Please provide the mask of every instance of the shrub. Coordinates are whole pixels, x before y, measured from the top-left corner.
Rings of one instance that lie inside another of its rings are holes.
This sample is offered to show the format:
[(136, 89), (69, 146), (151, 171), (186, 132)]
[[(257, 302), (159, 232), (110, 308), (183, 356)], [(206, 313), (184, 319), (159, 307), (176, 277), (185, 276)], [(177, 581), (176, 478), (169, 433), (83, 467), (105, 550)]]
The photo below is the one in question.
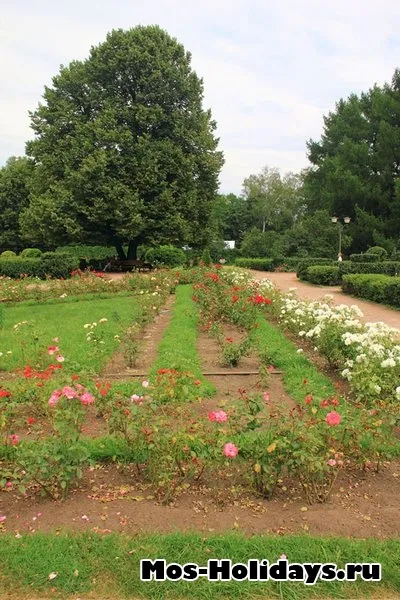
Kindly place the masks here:
[(19, 278), (22, 276), (30, 276), (34, 277), (39, 275), (40, 269), (40, 259), (28, 258), (21, 258), (14, 256), (16, 257), (4, 258), (0, 258), (0, 276), (6, 276), (15, 279)]
[(368, 254), (364, 253), (362, 254), (351, 254), (350, 256), (350, 260), (355, 263), (371, 263), (376, 262), (379, 260), (379, 256), (374, 254)]
[(328, 258), (303, 258), (305, 259), (300, 259), (297, 265), (297, 277), (301, 279), (304, 277), (309, 267), (319, 265), (334, 265), (336, 261)]
[(400, 308), (400, 277), (395, 277), (378, 274), (349, 274), (343, 276), (342, 288), (344, 292), (352, 294), (356, 296), (377, 302), (389, 304)]
[(210, 251), (209, 248), (205, 248), (202, 254), (202, 263), (203, 261), (204, 265), (209, 266), (213, 263), (212, 262)]
[(35, 248), (26, 248), (20, 253), (20, 257), (23, 258), (40, 258), (42, 254), (42, 250)]
[(345, 261), (339, 264), (339, 269), (342, 275), (347, 274), (367, 274), (369, 273), (389, 275), (395, 275), (400, 274), (400, 262), (390, 261), (377, 262), (369, 263), (364, 263), (348, 261)]
[(7, 251), (2, 252), (0, 256), (3, 259), (14, 258), (18, 257), (17, 256), (15, 252), (10, 250), (5, 250)]
[(70, 276), (71, 272), (79, 267), (79, 261), (76, 257), (66, 253), (50, 252), (43, 253), (39, 261), (39, 268), (38, 277), (45, 278), (49, 276), (55, 278), (62, 278), (66, 279)]
[(148, 249), (145, 255), (145, 260), (155, 265), (161, 265), (169, 267), (176, 267), (185, 264), (186, 260), (186, 256), (184, 250), (171, 245), (164, 245)]
[(253, 269), (263, 271), (273, 271), (275, 262), (272, 258), (237, 258), (235, 261), (235, 265), (240, 267)]
[(326, 285), (330, 286), (339, 285), (341, 281), (341, 276), (340, 271), (338, 266), (331, 266), (317, 265), (308, 268), (303, 278), (310, 282), (314, 284), (321, 285)]
[(378, 246), (373, 246), (368, 249), (366, 253), (367, 255), (378, 256), (377, 260), (383, 261), (387, 259), (388, 257), (388, 253), (386, 249), (382, 247)]

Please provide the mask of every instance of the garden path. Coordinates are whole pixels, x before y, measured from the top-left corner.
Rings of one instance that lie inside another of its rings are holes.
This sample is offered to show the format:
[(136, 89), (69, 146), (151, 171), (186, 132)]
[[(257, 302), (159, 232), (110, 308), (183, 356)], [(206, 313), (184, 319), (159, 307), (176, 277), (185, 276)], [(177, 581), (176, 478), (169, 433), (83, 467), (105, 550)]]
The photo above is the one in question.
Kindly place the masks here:
[(325, 295), (329, 294), (333, 296), (333, 301), (335, 304), (356, 305), (362, 310), (365, 322), (376, 322), (381, 321), (392, 327), (400, 329), (400, 311), (383, 306), (376, 303), (359, 299), (343, 293), (340, 287), (326, 286), (317, 286), (300, 281), (297, 277), (295, 273), (289, 273), (252, 271), (253, 277), (257, 280), (269, 279), (275, 284), (277, 288), (283, 292), (287, 292), (292, 288), (296, 288), (296, 294), (300, 299), (313, 301), (322, 299)]

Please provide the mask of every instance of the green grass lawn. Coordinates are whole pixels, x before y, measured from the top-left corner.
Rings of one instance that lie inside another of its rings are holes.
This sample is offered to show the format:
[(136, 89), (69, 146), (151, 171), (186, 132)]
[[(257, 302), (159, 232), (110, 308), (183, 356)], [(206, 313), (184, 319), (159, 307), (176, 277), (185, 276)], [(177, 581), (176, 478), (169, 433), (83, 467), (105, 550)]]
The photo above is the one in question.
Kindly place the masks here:
[(165, 331), (159, 347), (156, 361), (150, 374), (150, 378), (155, 376), (157, 370), (163, 368), (172, 368), (182, 372), (191, 372), (195, 378), (201, 380), (203, 385), (198, 388), (199, 395), (212, 396), (215, 392), (214, 386), (203, 377), (201, 367), (200, 359), (197, 348), (198, 330), (198, 309), (192, 298), (194, 288), (190, 285), (179, 285), (176, 290), (176, 299), (171, 320), (169, 325)]
[[(139, 318), (142, 312), (144, 297), (127, 295), (102, 299), (98, 298), (87, 300), (82, 299), (60, 303), (22, 304), (11, 306), (5, 306), (3, 312), (3, 325), (0, 330), (0, 351), (4, 353), (0, 360), (0, 369), (9, 371), (27, 364), (35, 365), (40, 354), (47, 351), (48, 346), (54, 345), (53, 338), (58, 337), (61, 353), (65, 358), (64, 366), (66, 370), (93, 371), (97, 372), (110, 355), (114, 352), (118, 345), (115, 335), (121, 335), (125, 328)], [(89, 344), (86, 340), (87, 329), (83, 327), (85, 323), (99, 322), (103, 317), (109, 320), (97, 328), (104, 336), (104, 344), (101, 344), (101, 355), (94, 350), (93, 344)], [(30, 325), (22, 325), (17, 334), (14, 329), (14, 324), (27, 320)], [(6, 354), (9, 350), (13, 354)]]
[[(198, 534), (140, 535), (139, 536), (81, 534), (77, 535), (26, 535), (19, 539), (9, 534), (0, 535), (0, 593), (2, 597), (22, 598), (27, 591), (32, 595), (36, 592), (38, 597), (46, 597), (52, 587), (51, 597), (68, 598), (73, 594), (80, 596), (91, 592), (90, 598), (147, 598), (156, 600), (186, 598), (213, 600), (219, 598), (234, 599), (276, 599), (299, 600), (305, 598), (365, 599), (371, 596), (382, 599), (399, 597), (400, 589), (400, 540), (361, 540), (299, 536), (270, 537), (256, 536), (248, 538), (232, 533), (209, 537)], [(331, 562), (342, 568), (347, 562), (380, 562), (382, 566), (382, 581), (378, 583), (370, 582), (319, 582), (312, 586), (306, 586), (301, 582), (209, 582), (203, 578), (193, 582), (141, 582), (139, 576), (140, 558), (163, 558), (169, 563), (193, 562), (205, 566), (210, 558), (216, 559), (229, 558), (235, 563), (246, 562), (250, 559), (267, 559), (273, 564), (283, 552), (287, 555), (289, 562)], [(58, 574), (51, 580), (47, 579), (50, 573)]]

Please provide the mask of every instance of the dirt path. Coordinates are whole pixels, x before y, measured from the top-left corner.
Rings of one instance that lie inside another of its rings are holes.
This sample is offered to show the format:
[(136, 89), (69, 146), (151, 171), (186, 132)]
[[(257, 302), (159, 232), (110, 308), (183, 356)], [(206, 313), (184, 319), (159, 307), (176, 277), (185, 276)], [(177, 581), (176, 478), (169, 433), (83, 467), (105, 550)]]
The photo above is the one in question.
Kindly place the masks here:
[(375, 303), (363, 300), (347, 295), (342, 292), (340, 287), (328, 287), (317, 286), (300, 281), (297, 277), (295, 273), (281, 273), (269, 272), (267, 273), (256, 271), (251, 272), (256, 280), (270, 279), (281, 291), (286, 292), (292, 288), (296, 288), (296, 292), (299, 298), (305, 300), (320, 300), (327, 294), (332, 295), (335, 304), (356, 305), (363, 311), (365, 322), (374, 322), (381, 321), (392, 327), (400, 328), (400, 312)]

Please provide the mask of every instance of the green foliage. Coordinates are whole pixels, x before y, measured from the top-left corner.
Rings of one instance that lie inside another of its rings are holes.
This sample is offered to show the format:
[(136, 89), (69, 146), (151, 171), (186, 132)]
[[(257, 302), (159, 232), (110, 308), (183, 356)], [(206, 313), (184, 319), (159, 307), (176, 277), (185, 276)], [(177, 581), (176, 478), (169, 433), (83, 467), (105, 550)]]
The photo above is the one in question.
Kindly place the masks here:
[(18, 255), (22, 258), (40, 258), (42, 254), (42, 250), (35, 248), (26, 248)]
[(340, 271), (338, 266), (328, 266), (319, 265), (315, 266), (308, 267), (305, 274), (302, 278), (314, 284), (319, 285), (325, 285), (332, 286), (339, 285), (341, 281), (341, 276)]
[[(331, 213), (327, 210), (313, 210), (297, 219), (292, 228), (286, 232), (284, 256), (324, 257), (336, 259), (338, 252), (338, 225), (331, 222)], [(350, 246), (352, 239), (349, 235), (349, 229), (346, 227), (343, 232), (342, 239), (342, 250), (346, 251)]]
[(361, 263), (369, 263), (378, 262), (380, 259), (379, 255), (373, 254), (369, 254), (365, 253), (357, 254), (356, 253), (350, 255), (350, 259), (352, 262)]
[(300, 279), (304, 278), (306, 274), (309, 267), (318, 265), (333, 266), (335, 263), (335, 261), (331, 259), (319, 258), (308, 258), (302, 259), (298, 262), (297, 269), (297, 275)]
[(400, 308), (400, 277), (396, 277), (376, 274), (351, 274), (343, 276), (342, 288), (344, 292), (373, 301), (390, 305)]
[(209, 248), (207, 246), (203, 251), (201, 259), (204, 265), (208, 266), (212, 265), (212, 260)]
[(40, 272), (40, 259), (30, 258), (11, 257), (9, 258), (0, 258), (0, 276), (4, 276), (17, 279), (23, 276), (38, 277)]
[(20, 213), (28, 206), (30, 194), (30, 182), (34, 172), (34, 166), (33, 161), (25, 157), (12, 157), (7, 161), (6, 165), (0, 168), (0, 248), (12, 248), (16, 250), (24, 246), (21, 237), (19, 219)]
[(302, 201), (301, 182), (300, 177), (292, 173), (288, 173), (282, 177), (278, 169), (274, 168), (264, 167), (260, 174), (256, 175), (250, 175), (243, 183), (244, 194), (248, 204), (249, 211), (252, 216), (253, 223), (264, 232), (268, 229), (276, 231), (283, 231), (292, 225), (296, 214)]
[(396, 70), (390, 83), (380, 87), (376, 85), (368, 91), (358, 96), (353, 94), (345, 100), (341, 99), (337, 104), (335, 109), (324, 118), (324, 130), (320, 141), (309, 141), (308, 152), (312, 167), (306, 174), (305, 185), (308, 208), (310, 212), (323, 208), (331, 214), (352, 217), (352, 222), (349, 227), (349, 231), (353, 238), (351, 250), (359, 253), (372, 245), (385, 246), (389, 251), (399, 234), (399, 209), (398, 165), (400, 161), (400, 145), (398, 141), (398, 125), (400, 117), (400, 71)]
[(342, 275), (349, 273), (359, 274), (364, 273), (372, 273), (390, 275), (396, 275), (400, 273), (400, 262), (393, 261), (375, 262), (359, 262), (343, 261), (338, 265), (340, 271)]
[(192, 243), (203, 247), (209, 232), (207, 226), (223, 160), (215, 134), (216, 124), (212, 119), (210, 111), (203, 109), (203, 82), (191, 68), (191, 55), (173, 38), (157, 26), (138, 26), (129, 30), (113, 30), (104, 42), (92, 48), (86, 61), (74, 61), (60, 70), (44, 93), (44, 100), (31, 117), (36, 139), (27, 144), (27, 152), (37, 163), (29, 207), (21, 215), (21, 225), (27, 239), (47, 244), (74, 243), (114, 245), (124, 258), (123, 244), (128, 244), (128, 258), (134, 258), (139, 244)]
[(273, 271), (275, 266), (275, 261), (271, 258), (237, 258), (235, 261), (235, 265), (239, 267), (246, 268), (263, 271)]
[(79, 267), (79, 263), (76, 258), (66, 253), (46, 252), (40, 258), (40, 265), (39, 276), (43, 278), (50, 276), (56, 278), (66, 278), (70, 277), (72, 271)]
[(387, 260), (388, 256), (388, 253), (386, 249), (382, 247), (377, 246), (373, 246), (368, 249), (366, 253), (368, 255), (372, 255), (377, 257), (377, 260), (382, 261)]
[(15, 252), (10, 250), (5, 250), (7, 251), (3, 251), (0, 256), (2, 259), (6, 259), (10, 258), (13, 259), (17, 257), (16, 253)]
[(80, 260), (84, 259), (88, 260), (93, 259), (106, 259), (115, 256), (115, 248), (111, 246), (100, 246), (76, 245), (74, 246), (68, 246), (58, 247), (56, 250), (57, 253), (66, 253), (71, 254), (75, 256)]
[(240, 250), (243, 256), (255, 258), (260, 257), (271, 257), (280, 256), (283, 254), (284, 240), (283, 235), (275, 231), (269, 231), (263, 232), (256, 228), (253, 228), (246, 232), (243, 239)]
[(148, 249), (145, 255), (145, 260), (149, 262), (153, 265), (160, 265), (170, 267), (177, 267), (185, 264), (186, 260), (186, 256), (184, 250), (180, 248), (170, 245), (165, 245), (157, 247)]

